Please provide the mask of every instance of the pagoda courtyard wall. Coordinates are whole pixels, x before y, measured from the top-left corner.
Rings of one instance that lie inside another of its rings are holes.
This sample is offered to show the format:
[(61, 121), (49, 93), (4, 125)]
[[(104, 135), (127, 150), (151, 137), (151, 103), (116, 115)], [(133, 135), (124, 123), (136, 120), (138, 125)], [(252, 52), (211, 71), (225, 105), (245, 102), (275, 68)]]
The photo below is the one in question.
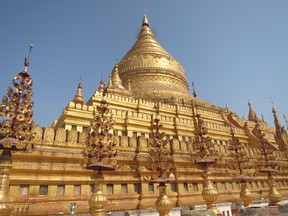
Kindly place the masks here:
[[(33, 128), (37, 135), (33, 142), (35, 148), (32, 152), (22, 153), (13, 153), (13, 167), (10, 173), (10, 196), (17, 211), (28, 211), (29, 215), (54, 214), (61, 212), (68, 213), (72, 201), (77, 203), (77, 212), (88, 212), (89, 207), (88, 202), (93, 186), (92, 171), (85, 169), (82, 163), (82, 155), (87, 139), (87, 132), (81, 132), (74, 130), (56, 129), (52, 127), (44, 128), (37, 126)], [(107, 193), (108, 199), (107, 211), (123, 211), (153, 207), (158, 195), (157, 185), (149, 183), (149, 179), (157, 174), (149, 171), (147, 160), (149, 148), (148, 139), (143, 136), (116, 136), (119, 152), (115, 159), (118, 165), (117, 170), (112, 172), (104, 172), (103, 190)], [(191, 162), (191, 156), (194, 147), (190, 141), (181, 141), (172, 137), (169, 142), (176, 169), (173, 175), (175, 182), (167, 187), (168, 195), (172, 202), (174, 207), (187, 207), (204, 203), (201, 194), (203, 188), (202, 179), (202, 169)], [(214, 170), (212, 180), (219, 193), (218, 203), (239, 201), (240, 186), (232, 178), (230, 172), (226, 167), (226, 162), (229, 158), (226, 143), (215, 143), (215, 148), (223, 154), (222, 160), (213, 167)], [(260, 198), (257, 193), (261, 191), (264, 197), (268, 194), (268, 184), (266, 176), (258, 175), (248, 184), (248, 188), (254, 193), (256, 199)], [(285, 198), (288, 194), (288, 180), (286, 170), (275, 175), (277, 189)], [(276, 152), (277, 159), (285, 164), (287, 160), (282, 152)], [(247, 147), (248, 154), (256, 160), (255, 155), (259, 150)]]

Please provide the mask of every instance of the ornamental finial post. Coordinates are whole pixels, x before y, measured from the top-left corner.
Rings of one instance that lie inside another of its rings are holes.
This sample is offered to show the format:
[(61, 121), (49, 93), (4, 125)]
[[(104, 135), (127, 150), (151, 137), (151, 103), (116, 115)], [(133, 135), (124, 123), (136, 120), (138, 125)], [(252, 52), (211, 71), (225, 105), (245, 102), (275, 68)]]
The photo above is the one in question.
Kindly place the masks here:
[(107, 101), (103, 99), (105, 95), (104, 91), (99, 105), (97, 105), (95, 110), (93, 118), (91, 122), (90, 131), (88, 139), (86, 143), (86, 147), (83, 153), (84, 157), (84, 164), (85, 168), (93, 171), (92, 177), (94, 180), (94, 192), (89, 200), (90, 210), (91, 216), (102, 216), (106, 215), (106, 210), (107, 198), (102, 189), (104, 178), (102, 171), (114, 171), (117, 165), (117, 161), (113, 159), (117, 155), (118, 151), (117, 143), (115, 138), (113, 134), (113, 130), (114, 120), (111, 113)]
[(32, 109), (34, 104), (31, 100), (33, 94), (32, 87), (32, 80), (28, 74), (29, 60), (30, 55), (33, 45), (30, 43), (29, 53), (24, 62), (24, 70), (13, 77), (12, 82), (14, 89), (8, 86), (7, 95), (4, 95), (0, 104), (0, 147), (3, 151), (0, 157), (0, 171), (1, 175), (0, 178), (2, 179), (0, 187), (0, 215), (9, 215), (13, 214), (13, 204), (10, 200), (9, 193), (9, 181), (10, 179), (9, 174), (12, 167), (12, 152), (17, 151), (28, 151), (33, 150), (34, 146), (29, 141), (35, 137), (35, 133), (33, 132), (34, 122), (32, 118), (33, 114), (33, 110)]
[[(195, 136), (193, 141), (193, 145), (195, 150), (191, 155), (193, 163), (200, 165), (203, 171), (203, 184), (204, 186), (202, 192), (202, 196), (206, 203), (207, 209), (211, 210), (217, 214), (221, 214), (220, 210), (216, 206), (216, 202), (218, 197), (218, 193), (217, 189), (213, 187), (211, 180), (211, 171), (209, 170), (209, 166), (216, 163), (221, 157), (218, 151), (214, 149), (214, 145), (211, 137), (207, 135), (208, 131), (204, 120), (199, 113), (198, 115), (197, 104), (196, 106), (196, 113), (193, 114), (194, 120), (194, 126), (195, 128), (193, 132)], [(194, 92), (195, 101), (197, 95)]]

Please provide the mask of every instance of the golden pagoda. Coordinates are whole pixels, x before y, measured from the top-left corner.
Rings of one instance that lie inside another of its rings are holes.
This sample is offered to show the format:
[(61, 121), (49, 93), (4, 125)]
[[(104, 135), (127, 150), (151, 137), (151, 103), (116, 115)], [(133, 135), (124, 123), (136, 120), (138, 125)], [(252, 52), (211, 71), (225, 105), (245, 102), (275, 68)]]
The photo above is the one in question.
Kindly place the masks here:
[[(275, 128), (271, 127), (263, 120), (259, 120), (250, 103), (248, 119), (239, 118), (236, 113), (230, 111), (226, 108), (219, 107), (190, 94), (184, 69), (157, 41), (150, 27), (146, 14), (142, 21), (142, 27), (135, 43), (123, 58), (115, 64), (106, 85), (104, 80), (101, 80), (99, 87), (91, 97), (85, 102), (82, 93), (82, 82), (79, 83), (75, 96), (67, 104), (58, 120), (50, 127), (46, 128), (39, 126), (34, 127), (33, 131), (36, 135), (32, 142), (34, 146), (32, 153), (14, 152), (13, 157), (13, 166), (10, 171), (10, 189), (9, 196), (14, 204), (14, 213), (32, 215), (52, 215), (69, 213), (72, 207), (76, 213), (89, 213), (89, 200), (94, 190), (93, 171), (86, 169), (82, 163), (85, 149), (89, 140), (90, 129), (96, 108), (100, 105), (104, 96), (114, 120), (113, 131), (114, 139), (117, 144), (118, 153), (114, 160), (118, 167), (113, 171), (103, 171), (103, 191), (107, 196), (106, 210), (112, 212), (155, 208), (155, 202), (158, 196), (157, 185), (150, 180), (155, 178), (155, 174), (149, 167), (150, 140), (153, 129), (154, 119), (158, 119), (163, 126), (161, 130), (164, 134), (174, 167), (171, 172), (170, 177), (174, 179), (167, 187), (166, 192), (173, 208), (203, 205), (210, 197), (203, 199), (202, 192), (205, 187), (202, 176), (208, 171), (202, 168), (200, 163), (194, 163), (196, 127), (200, 125), (209, 137), (210, 147), (221, 155), (221, 159), (209, 166), (209, 186), (218, 193), (212, 204), (241, 202), (239, 194), (241, 190), (241, 184), (233, 178), (235, 171), (227, 168), (227, 161), (232, 159), (228, 146), (231, 139), (231, 130), (239, 142), (246, 146), (245, 155), (254, 165), (256, 171), (263, 134), (265, 134), (265, 143), (273, 152), (275, 162), (281, 165), (281, 171), (273, 173), (274, 186), (282, 197), (288, 196), (288, 184), (287, 163), (288, 151), (286, 130), (282, 127), (274, 108)], [(264, 198), (268, 196), (269, 190), (269, 183), (266, 173), (256, 172), (257, 174), (247, 180), (247, 185), (255, 200), (259, 199), (257, 193), (261, 191)]]

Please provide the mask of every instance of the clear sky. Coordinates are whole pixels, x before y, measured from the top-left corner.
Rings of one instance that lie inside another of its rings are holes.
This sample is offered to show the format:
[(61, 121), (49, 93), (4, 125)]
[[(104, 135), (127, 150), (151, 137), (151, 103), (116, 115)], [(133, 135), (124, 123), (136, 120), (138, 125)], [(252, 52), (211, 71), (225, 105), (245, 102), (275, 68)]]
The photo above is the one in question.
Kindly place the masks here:
[(286, 92), (288, 72), (288, 0), (243, 0), (239, 1), (223, 0), (214, 1), (202, 0), (183, 0), (179, 1), (155, 0), (138, 1), (132, 0), (115, 1), (109, 0), (61, 0), (49, 0), (44, 1), (32, 0), (0, 0), (0, 96), (6, 94), (7, 87), (11, 85), (11, 80), (14, 75), (23, 70), (24, 57), (27, 56), (30, 42), (34, 43), (29, 71), (34, 83), (34, 117), (36, 124), (43, 126), (50, 126), (55, 118), (57, 119), (70, 100), (74, 97), (81, 76), (85, 101), (89, 99), (98, 87), (102, 75), (107, 82), (110, 73), (116, 61), (121, 59), (134, 43), (141, 25), (144, 9), (146, 9), (150, 26), (156, 33), (157, 41), (184, 67), (190, 87), (192, 93), (191, 81), (194, 82), (199, 97), (221, 107), (228, 105), (230, 110), (247, 119), (249, 99), (259, 117), (263, 114), (265, 119), (270, 125), (274, 125), (271, 109), (271, 96), (283, 126), (286, 125), (282, 114), (288, 115), (288, 104)]

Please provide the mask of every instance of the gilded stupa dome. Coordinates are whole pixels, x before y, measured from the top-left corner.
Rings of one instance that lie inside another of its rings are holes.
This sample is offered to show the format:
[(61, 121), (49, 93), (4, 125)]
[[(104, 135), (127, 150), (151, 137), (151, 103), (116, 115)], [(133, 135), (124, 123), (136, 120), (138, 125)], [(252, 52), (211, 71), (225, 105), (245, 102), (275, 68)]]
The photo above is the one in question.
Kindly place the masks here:
[(150, 99), (155, 97), (163, 99), (174, 97), (181, 98), (189, 97), (189, 92), (185, 72), (181, 64), (174, 59), (156, 40), (154, 35), (150, 28), (146, 15), (144, 15), (142, 22), (142, 27), (135, 43), (125, 56), (118, 64), (119, 75), (123, 83), (123, 85), (126, 89), (131, 88), (133, 96), (137, 98)]

